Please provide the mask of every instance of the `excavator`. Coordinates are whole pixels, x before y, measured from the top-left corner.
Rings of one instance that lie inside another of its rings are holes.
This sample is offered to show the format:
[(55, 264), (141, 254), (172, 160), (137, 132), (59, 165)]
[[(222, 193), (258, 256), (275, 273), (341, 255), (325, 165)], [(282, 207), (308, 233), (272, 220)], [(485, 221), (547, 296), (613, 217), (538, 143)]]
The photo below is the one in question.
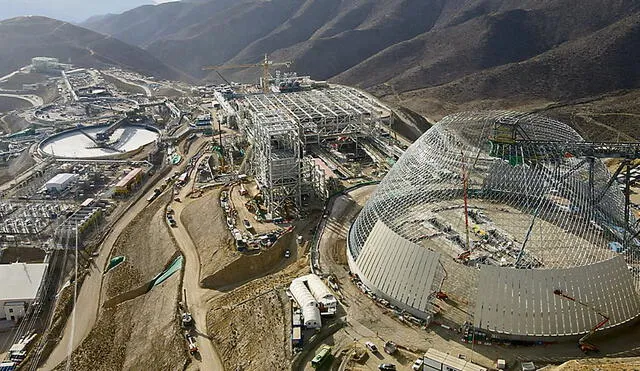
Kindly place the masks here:
[(600, 322), (595, 325), (589, 332), (579, 339), (578, 344), (579, 348), (585, 353), (592, 352), (597, 352), (599, 351), (598, 347), (586, 341), (594, 335), (597, 330), (601, 328), (609, 321), (609, 317), (598, 310), (594, 308), (588, 304), (580, 301), (566, 294), (560, 289), (555, 289), (553, 293), (556, 295), (568, 300), (570, 300), (596, 313), (603, 318)]

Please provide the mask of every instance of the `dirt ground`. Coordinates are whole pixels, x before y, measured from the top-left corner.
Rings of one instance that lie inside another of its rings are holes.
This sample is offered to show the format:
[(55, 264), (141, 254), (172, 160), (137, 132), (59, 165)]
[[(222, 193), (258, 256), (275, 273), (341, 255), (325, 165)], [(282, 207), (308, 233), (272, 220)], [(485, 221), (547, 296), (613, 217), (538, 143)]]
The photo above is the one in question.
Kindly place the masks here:
[(582, 371), (605, 370), (615, 371), (638, 370), (640, 369), (640, 358), (636, 357), (630, 358), (606, 359), (593, 359), (573, 360), (558, 366), (549, 366), (542, 369), (546, 371)]
[(20, 174), (26, 171), (36, 163), (34, 161), (30, 155), (28, 150), (24, 150), (18, 157), (12, 159), (8, 162), (7, 166), (0, 167), (0, 184), (3, 184), (12, 180), (16, 178)]
[(285, 293), (292, 279), (308, 272), (308, 260), (301, 259), (282, 271), (250, 282), (210, 302), (212, 308), (207, 317), (207, 328), (223, 359), (227, 370), (285, 370), (290, 368), (291, 349), (289, 345), (290, 333), (290, 325), (289, 300)]
[(218, 271), (240, 256), (240, 253), (235, 250), (235, 244), (227, 228), (224, 213), (220, 206), (219, 201), (221, 190), (217, 189), (205, 193), (201, 198), (194, 200), (185, 199), (183, 202), (188, 202), (181, 216), (181, 222), (186, 228), (198, 251), (201, 263), (201, 271), (200, 276), (202, 280)]
[(9, 97), (0, 97), (0, 112), (6, 112), (14, 110), (23, 109), (33, 106), (29, 102), (21, 99)]
[[(174, 275), (162, 284), (153, 289), (148, 293), (124, 303), (114, 308), (103, 311), (95, 326), (87, 338), (73, 354), (71, 361), (71, 370), (108, 370), (125, 369), (182, 370), (186, 362), (186, 356), (175, 312), (180, 279), (180, 275)], [(66, 363), (58, 365), (57, 370), (65, 369)]]
[(21, 247), (10, 247), (3, 249), (0, 253), (0, 264), (7, 264), (16, 262), (31, 263), (43, 263), (46, 253), (42, 250), (37, 248), (20, 246)]
[(111, 257), (120, 256), (125, 256), (127, 260), (108, 273), (106, 284), (106, 299), (110, 298), (118, 294), (134, 289), (147, 282), (163, 270), (170, 261), (174, 254), (178, 251), (173, 241), (166, 222), (164, 206), (171, 199), (171, 193), (168, 192), (154, 201), (139, 215), (133, 221), (122, 233), (117, 239), (113, 249)]
[(30, 123), (20, 116), (15, 113), (11, 113), (3, 116), (0, 120), (0, 130), (6, 133), (15, 133), (25, 129), (30, 126)]
[[(178, 273), (148, 292), (111, 308), (102, 309), (97, 322), (87, 337), (71, 356), (71, 369), (76, 370), (151, 369), (174, 370), (183, 370), (187, 362), (186, 348), (176, 316), (180, 290), (180, 274)], [(112, 270), (106, 279), (104, 295), (106, 299), (140, 286), (161, 272), (178, 250), (166, 224), (164, 214), (164, 206), (171, 196), (168, 192), (164, 197), (160, 197), (139, 214), (123, 231), (116, 241), (112, 256), (123, 255), (128, 259)], [(65, 361), (56, 368), (64, 369)]]

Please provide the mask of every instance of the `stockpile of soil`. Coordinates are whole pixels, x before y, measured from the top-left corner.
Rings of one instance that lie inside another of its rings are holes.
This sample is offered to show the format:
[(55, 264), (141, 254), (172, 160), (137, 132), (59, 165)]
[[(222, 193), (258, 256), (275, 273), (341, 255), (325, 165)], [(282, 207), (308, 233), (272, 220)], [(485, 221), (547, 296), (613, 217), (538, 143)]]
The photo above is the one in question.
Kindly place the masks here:
[(207, 316), (207, 328), (228, 370), (289, 370), (291, 361), (290, 332), (290, 306), (285, 291), (293, 278), (305, 274), (308, 270), (308, 260), (302, 259), (280, 272), (250, 282), (210, 302), (212, 309)]
[(181, 220), (196, 247), (201, 263), (201, 267), (200, 280), (212, 275), (223, 268), (242, 255), (235, 250), (235, 244), (226, 224), (226, 218), (220, 204), (220, 198), (221, 190), (217, 189), (207, 193), (203, 197), (191, 202), (186, 206), (181, 215)]
[[(175, 316), (179, 290), (180, 276), (175, 275), (146, 294), (126, 302), (114, 308), (104, 310), (87, 338), (73, 354), (71, 360), (71, 370), (106, 370), (130, 369), (165, 370), (182, 370), (187, 362), (184, 345), (179, 326)], [(63, 370), (67, 366), (65, 361), (56, 370)]]
[[(164, 282), (149, 291), (113, 307), (103, 308), (95, 325), (87, 337), (71, 356), (71, 370), (116, 370), (121, 369), (182, 370), (188, 361), (185, 346), (176, 316), (181, 284), (181, 275), (176, 273)], [(138, 287), (148, 282), (166, 267), (178, 250), (164, 219), (164, 206), (172, 195), (168, 194), (155, 201), (144, 210), (126, 227), (116, 241), (112, 256), (124, 255), (128, 259), (108, 273), (104, 283), (106, 290), (104, 300)], [(56, 369), (65, 369), (64, 362)]]
[(106, 299), (138, 287), (148, 282), (164, 269), (178, 250), (174, 243), (165, 219), (165, 211), (164, 207), (170, 199), (171, 194), (167, 193), (150, 204), (143, 212), (142, 211), (122, 233), (115, 242), (111, 257), (124, 255), (127, 259), (107, 274), (106, 285)]

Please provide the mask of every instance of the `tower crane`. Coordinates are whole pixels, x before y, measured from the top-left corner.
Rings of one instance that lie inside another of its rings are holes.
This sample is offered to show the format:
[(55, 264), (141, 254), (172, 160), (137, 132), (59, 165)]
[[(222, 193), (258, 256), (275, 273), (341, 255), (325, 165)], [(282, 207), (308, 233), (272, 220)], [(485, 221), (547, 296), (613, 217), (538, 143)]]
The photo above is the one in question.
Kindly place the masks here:
[(206, 66), (201, 69), (204, 70), (211, 70), (216, 71), (230, 69), (238, 69), (247, 68), (262, 67), (263, 71), (262, 80), (262, 86), (264, 94), (269, 92), (270, 68), (280, 66), (284, 66), (289, 67), (292, 65), (292, 61), (279, 62), (275, 62), (269, 59), (267, 54), (265, 54), (263, 62), (252, 64), (223, 65), (217, 66)]
[(583, 352), (596, 351), (596, 353), (599, 349), (596, 346), (586, 341), (597, 332), (596, 331), (601, 328), (609, 321), (609, 317), (603, 313), (599, 310), (586, 303), (580, 301), (566, 294), (560, 289), (555, 289), (553, 293), (556, 295), (568, 300), (570, 300), (596, 313), (604, 319), (599, 322), (586, 334), (578, 340), (578, 344), (580, 348)]

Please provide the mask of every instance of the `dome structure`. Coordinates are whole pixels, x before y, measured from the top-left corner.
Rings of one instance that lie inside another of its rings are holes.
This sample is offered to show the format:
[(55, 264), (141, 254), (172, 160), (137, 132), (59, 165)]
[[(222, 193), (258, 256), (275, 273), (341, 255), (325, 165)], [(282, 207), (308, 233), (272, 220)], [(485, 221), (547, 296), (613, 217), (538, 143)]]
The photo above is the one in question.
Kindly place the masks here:
[[(436, 312), (460, 324), (467, 322), (498, 337), (520, 339), (554, 339), (586, 333), (607, 316), (606, 328), (628, 323), (640, 314), (640, 244), (625, 227), (628, 219), (633, 226), (634, 216), (625, 213), (624, 196), (615, 183), (611, 187), (609, 171), (599, 158), (571, 152), (571, 144), (585, 142), (575, 131), (563, 123), (536, 115), (502, 111), (490, 111), (449, 115), (421, 136), (402, 156), (382, 181), (349, 230), (347, 253), (350, 267), (370, 290), (404, 310), (424, 318)], [(456, 311), (435, 300), (437, 292), (446, 292), (459, 306)]]

